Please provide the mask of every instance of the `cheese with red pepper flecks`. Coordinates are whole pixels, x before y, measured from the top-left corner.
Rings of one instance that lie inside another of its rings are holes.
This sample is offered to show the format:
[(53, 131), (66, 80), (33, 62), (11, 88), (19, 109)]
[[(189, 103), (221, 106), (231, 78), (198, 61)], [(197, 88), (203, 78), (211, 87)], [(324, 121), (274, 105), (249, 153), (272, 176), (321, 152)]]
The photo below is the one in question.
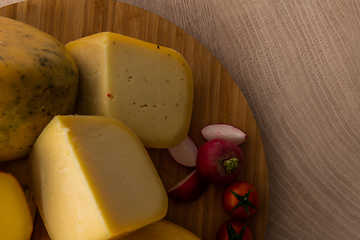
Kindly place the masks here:
[(40, 30), (19, 21), (4, 17), (0, 17), (0, 161), (5, 161), (15, 159), (28, 155), (34, 142), (41, 131), (55, 114), (68, 114), (73, 113), (78, 89), (78, 72), (76, 64), (64, 46), (55, 38)]
[(32, 187), (39, 211), (51, 239), (82, 240), (105, 240), (114, 237), (120, 237), (163, 218), (167, 212), (168, 200), (166, 192), (154, 166), (145, 148), (137, 136), (127, 127), (117, 120), (100, 116), (70, 116), (56, 116), (45, 128), (37, 140), (29, 157)]
[(168, 148), (176, 146), (183, 141), (188, 134), (192, 111), (193, 101), (193, 77), (189, 66), (185, 59), (175, 50), (115, 33), (103, 32), (76, 40), (67, 44), (66, 47), (74, 58), (79, 68), (80, 84), (79, 95), (75, 112), (79, 114), (108, 116), (121, 121), (137, 134), (146, 147), (159, 148)]

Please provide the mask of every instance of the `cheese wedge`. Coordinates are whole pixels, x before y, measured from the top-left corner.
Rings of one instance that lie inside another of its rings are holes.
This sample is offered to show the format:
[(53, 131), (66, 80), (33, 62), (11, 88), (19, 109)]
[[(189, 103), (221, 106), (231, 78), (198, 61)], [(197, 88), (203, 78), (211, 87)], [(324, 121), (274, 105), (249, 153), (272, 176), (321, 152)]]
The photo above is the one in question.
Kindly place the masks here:
[(0, 138), (0, 161), (5, 161), (17, 159), (28, 155), (36, 139), (42, 130), (55, 115), (62, 114), (73, 114), (78, 90), (78, 70), (74, 61), (69, 53), (61, 42), (48, 34), (36, 28), (24, 23), (5, 17), (0, 17)]
[(30, 212), (33, 219), (35, 218), (36, 211), (37, 209), (32, 190), (30, 187), (30, 179), (29, 172), (30, 168), (28, 159), (29, 158), (26, 157), (22, 158), (10, 161), (0, 162), (0, 172), (5, 172), (10, 174), (16, 178), (23, 190), (25, 197), (27, 201)]
[(192, 111), (193, 101), (193, 77), (189, 66), (185, 59), (175, 50), (114, 33), (102, 32), (70, 42), (65, 46), (73, 57), (79, 68), (80, 87), (78, 100), (75, 112), (78, 114), (107, 116), (121, 121), (137, 134), (146, 147), (155, 148), (168, 148), (176, 146), (183, 141), (188, 134)]
[(30, 239), (33, 228), (33, 222), (26, 198), (22, 189), (19, 183), (15, 177), (8, 173), (0, 172), (0, 239), (9, 240), (26, 240)]
[(121, 239), (122, 240), (177, 240), (200, 240), (200, 238), (186, 229), (181, 227), (180, 226), (166, 220), (161, 220), (156, 222), (141, 229)]
[(45, 225), (51, 239), (66, 240), (100, 240), (123, 236), (137, 229), (163, 218), (166, 214), (168, 201), (166, 192), (154, 166), (145, 148), (135, 134), (127, 127), (117, 120), (99, 116), (56, 116), (39, 136), (29, 157), (32, 183), (36, 203)]

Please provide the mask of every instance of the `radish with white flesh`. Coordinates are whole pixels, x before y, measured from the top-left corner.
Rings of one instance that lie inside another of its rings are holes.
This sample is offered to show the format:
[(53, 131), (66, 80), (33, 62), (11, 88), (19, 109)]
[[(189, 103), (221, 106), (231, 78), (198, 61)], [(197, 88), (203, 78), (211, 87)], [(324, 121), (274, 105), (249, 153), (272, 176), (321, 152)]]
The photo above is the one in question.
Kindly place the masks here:
[(190, 173), (184, 178), (177, 183), (167, 191), (169, 197), (176, 201), (185, 203), (193, 201), (199, 198), (204, 192), (207, 186), (207, 182), (205, 181), (200, 177), (195, 168), (195, 170)]
[(227, 184), (237, 179), (241, 172), (243, 167), (244, 161), (243, 153), (238, 145), (228, 140), (222, 139), (215, 139), (205, 143), (199, 148), (197, 156), (196, 164), (196, 168), (198, 172), (199, 176), (209, 183), (216, 185), (223, 184)]
[(238, 145), (242, 143), (246, 140), (247, 136), (244, 132), (237, 128), (231, 125), (227, 124), (212, 124), (204, 127), (201, 131), (201, 132), (203, 136), (206, 140), (210, 141), (214, 139), (223, 139), (231, 141)]
[(198, 149), (193, 140), (188, 136), (180, 143), (180, 144), (172, 148), (169, 148), (168, 150), (175, 161), (184, 166), (189, 167), (195, 167), (196, 165), (196, 158)]

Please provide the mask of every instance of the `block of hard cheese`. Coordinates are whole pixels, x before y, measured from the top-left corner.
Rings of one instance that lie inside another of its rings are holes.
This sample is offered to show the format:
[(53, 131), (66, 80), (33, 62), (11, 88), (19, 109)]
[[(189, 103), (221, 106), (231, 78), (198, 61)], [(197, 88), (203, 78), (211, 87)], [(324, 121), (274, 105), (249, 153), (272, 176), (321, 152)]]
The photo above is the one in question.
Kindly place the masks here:
[(111, 117), (120, 120), (137, 134), (146, 147), (161, 148), (169, 148), (178, 145), (188, 134), (191, 117), (193, 101), (193, 77), (189, 66), (185, 59), (175, 50), (118, 34), (107, 32), (103, 32), (76, 40), (67, 44), (66, 47), (75, 60), (79, 69), (80, 85), (78, 101), (75, 110), (77, 114), (100, 115)]
[(0, 162), (0, 172), (4, 172), (9, 173), (16, 178), (16, 179), (22, 188), (24, 194), (26, 199), (31, 213), (31, 216), (34, 220), (37, 209), (32, 190), (30, 187), (30, 177), (29, 172), (30, 168), (29, 164), (28, 157), (24, 157), (24, 158), (17, 159), (10, 161)]
[(33, 223), (29, 207), (22, 188), (16, 178), (10, 174), (4, 172), (0, 172), (0, 239), (9, 240), (29, 240), (33, 229)]
[(180, 226), (166, 220), (161, 220), (156, 222), (141, 229), (121, 239), (122, 240), (201, 240), (196, 235), (184, 228)]
[(167, 195), (155, 168), (145, 148), (137, 136), (127, 127), (117, 120), (99, 116), (56, 116), (47, 126), (39, 136), (29, 157), (35, 200), (47, 230), (51, 239), (76, 240), (103, 240), (118, 236), (122, 236), (139, 228), (159, 220), (165, 216), (167, 211)]

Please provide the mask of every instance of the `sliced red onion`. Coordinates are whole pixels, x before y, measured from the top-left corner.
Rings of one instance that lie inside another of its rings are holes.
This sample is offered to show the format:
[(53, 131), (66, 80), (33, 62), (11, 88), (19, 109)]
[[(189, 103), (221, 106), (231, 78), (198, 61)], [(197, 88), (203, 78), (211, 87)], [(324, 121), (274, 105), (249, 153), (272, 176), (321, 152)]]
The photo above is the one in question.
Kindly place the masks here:
[(169, 148), (168, 150), (175, 161), (184, 166), (189, 167), (195, 167), (196, 165), (196, 160), (197, 152), (198, 150), (196, 145), (192, 139), (188, 136), (180, 143), (180, 144), (172, 148)]
[(201, 133), (206, 140), (209, 141), (215, 139), (223, 139), (231, 141), (238, 145), (239, 145), (245, 141), (247, 137), (245, 133), (239, 129), (231, 125), (227, 124), (212, 124), (204, 127), (201, 131)]

